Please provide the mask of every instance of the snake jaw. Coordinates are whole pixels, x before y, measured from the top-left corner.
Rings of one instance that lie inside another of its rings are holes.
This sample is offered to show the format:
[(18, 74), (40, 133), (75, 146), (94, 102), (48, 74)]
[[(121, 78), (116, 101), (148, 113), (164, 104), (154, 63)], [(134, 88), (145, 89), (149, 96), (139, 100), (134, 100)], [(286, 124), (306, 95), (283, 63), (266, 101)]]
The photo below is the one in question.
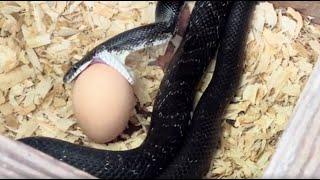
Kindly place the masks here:
[(172, 33), (164, 33), (163, 35), (156, 40), (147, 40), (133, 47), (128, 49), (110, 50), (113, 47), (101, 48), (100, 47), (101, 51), (92, 53), (86, 56), (78, 62), (71, 67), (65, 75), (63, 79), (64, 83), (69, 83), (73, 81), (77, 76), (91, 64), (95, 62), (101, 62), (105, 64), (107, 64), (111, 66), (117, 70), (127, 79), (130, 84), (133, 84), (134, 82), (133, 72), (129, 70), (131, 69), (130, 68), (125, 66), (125, 60), (128, 55), (132, 52), (147, 48), (148, 47), (164, 44), (169, 41), (172, 37)]
[(119, 53), (121, 54), (114, 52), (103, 51), (99, 53), (98, 53), (94, 56), (88, 61), (80, 61), (72, 66), (69, 70), (65, 75), (63, 79), (64, 83), (70, 83), (75, 79), (87, 68), (92, 64), (99, 63), (105, 64), (110, 66), (117, 70), (122, 75), (127, 79), (130, 84), (134, 83), (133, 75), (128, 70), (125, 66), (124, 63), (126, 57), (129, 53), (125, 51), (126, 52)]
[(134, 84), (135, 80), (133, 72), (130, 71), (129, 66), (128, 68), (125, 64), (125, 60), (127, 56), (128, 56), (130, 52), (128, 51), (124, 51), (120, 53), (114, 52), (103, 51), (93, 57), (93, 62), (91, 63), (101, 63), (106, 64), (110, 66), (119, 72), (131, 85)]

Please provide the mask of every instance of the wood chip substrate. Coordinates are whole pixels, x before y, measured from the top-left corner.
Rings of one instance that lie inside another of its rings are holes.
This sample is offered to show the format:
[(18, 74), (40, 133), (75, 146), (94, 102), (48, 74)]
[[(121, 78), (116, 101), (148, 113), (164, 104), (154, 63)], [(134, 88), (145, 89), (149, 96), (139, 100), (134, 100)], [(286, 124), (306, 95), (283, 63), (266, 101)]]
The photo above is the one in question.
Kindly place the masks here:
[[(128, 29), (153, 22), (156, 3), (144, 1), (138, 2), (83, 2), (79, 1), (73, 2), (8, 2), (0, 2), (0, 134), (13, 139), (31, 136), (44, 136), (58, 138), (74, 143), (101, 149), (118, 150), (130, 149), (138, 146), (143, 142), (150, 123), (153, 101), (156, 95), (163, 73), (159, 67), (147, 65), (150, 61), (155, 60), (158, 55), (163, 53), (164, 47), (150, 48), (133, 53), (128, 56), (126, 63), (134, 72), (137, 78), (134, 88), (137, 99), (137, 104), (135, 110), (132, 114), (127, 130), (113, 142), (106, 144), (97, 144), (88, 139), (78, 126), (73, 115), (71, 93), (72, 84), (64, 84), (62, 79), (67, 70), (90, 50), (111, 37)], [(261, 177), (275, 150), (277, 141), (286, 126), (298, 98), (320, 54), (320, 26), (311, 23), (311, 17), (305, 17), (292, 8), (275, 9), (271, 3), (261, 2), (256, 6), (247, 41), (245, 65), (239, 88), (234, 98), (228, 107), (224, 116), (223, 131), (220, 148), (214, 155), (212, 165), (206, 178), (257, 178)], [(214, 68), (214, 62), (204, 77), (198, 91), (195, 102), (199, 99), (212, 75)]]

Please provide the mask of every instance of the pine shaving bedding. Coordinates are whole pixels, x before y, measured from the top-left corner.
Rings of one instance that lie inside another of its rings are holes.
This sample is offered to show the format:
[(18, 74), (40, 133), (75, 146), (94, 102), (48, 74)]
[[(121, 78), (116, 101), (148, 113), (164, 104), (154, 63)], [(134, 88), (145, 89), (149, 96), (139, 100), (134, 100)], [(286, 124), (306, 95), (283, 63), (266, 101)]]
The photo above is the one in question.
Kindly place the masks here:
[[(131, 115), (129, 128), (116, 140), (108, 144), (97, 144), (91, 141), (86, 137), (78, 126), (73, 116), (71, 96), (71, 85), (62, 83), (62, 77), (70, 66), (82, 58), (84, 54), (102, 42), (119, 33), (132, 28), (149, 23), (154, 21), (155, 2), (0, 2), (0, 133), (13, 139), (31, 136), (44, 136), (62, 139), (70, 142), (101, 149), (118, 150), (125, 150), (139, 146), (143, 141), (150, 123), (153, 101), (158, 90), (164, 72), (158, 67), (146, 65), (163, 52), (164, 48), (151, 48), (131, 54), (127, 59), (127, 63), (133, 70), (138, 80), (134, 87), (138, 102), (136, 110)], [(223, 131), (221, 142), (221, 147), (214, 156), (211, 168), (207, 176), (209, 178), (256, 178), (261, 177), (275, 150), (277, 141), (287, 124), (294, 107), (320, 53), (320, 25), (310, 24), (310, 18), (301, 17), (300, 13), (291, 8), (281, 9), (274, 9), (272, 4), (265, 2), (256, 6), (252, 23), (247, 42), (245, 66), (240, 85), (235, 97), (229, 106), (224, 116)], [(214, 62), (204, 77), (196, 97), (196, 103), (212, 76)]]

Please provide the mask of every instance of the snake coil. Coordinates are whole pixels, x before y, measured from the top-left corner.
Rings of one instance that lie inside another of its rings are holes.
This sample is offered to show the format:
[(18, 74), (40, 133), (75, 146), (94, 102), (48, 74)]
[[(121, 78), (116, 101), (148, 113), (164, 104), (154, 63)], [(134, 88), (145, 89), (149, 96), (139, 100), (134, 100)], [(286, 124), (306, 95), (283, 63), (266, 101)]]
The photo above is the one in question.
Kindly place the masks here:
[[(40, 137), (31, 137), (18, 140), (99, 178), (190, 178), (202, 178), (209, 169), (214, 149), (218, 148), (218, 144), (222, 113), (230, 100), (238, 83), (242, 67), (244, 49), (247, 30), (253, 5), (251, 1), (238, 1), (234, 2), (220, 1), (198, 1), (193, 9), (187, 29), (180, 46), (171, 61), (160, 85), (159, 91), (156, 97), (149, 130), (146, 139), (139, 147), (126, 151), (106, 151), (77, 145), (56, 139)], [(159, 22), (125, 32), (107, 41), (90, 52), (69, 71), (69, 75), (65, 79), (70, 78), (79, 66), (90, 59), (97, 52), (107, 50), (119, 51), (133, 49), (128, 42), (141, 44), (143, 40), (139, 38), (143, 35), (150, 40), (164, 37), (163, 31), (172, 34), (175, 16), (168, 16), (159, 5), (157, 11)], [(196, 87), (217, 50), (218, 51), (215, 70), (212, 79), (191, 116)], [(176, 11), (182, 4), (175, 4)], [(173, 7), (169, 5), (161, 4), (165, 7)], [(167, 24), (163, 20), (168, 20)]]

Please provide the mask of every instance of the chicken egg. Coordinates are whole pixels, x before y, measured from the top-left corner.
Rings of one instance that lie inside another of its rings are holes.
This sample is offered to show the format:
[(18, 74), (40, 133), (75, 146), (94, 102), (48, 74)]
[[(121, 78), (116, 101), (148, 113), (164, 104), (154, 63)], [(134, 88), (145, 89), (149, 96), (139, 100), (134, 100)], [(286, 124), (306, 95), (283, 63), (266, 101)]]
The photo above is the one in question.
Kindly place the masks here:
[(95, 63), (86, 68), (76, 79), (72, 89), (72, 98), (74, 114), (80, 127), (90, 140), (100, 143), (105, 143), (114, 139), (122, 133), (126, 128), (131, 114), (136, 102), (132, 86), (129, 84), (128, 80), (115, 69), (107, 64), (99, 63)]

